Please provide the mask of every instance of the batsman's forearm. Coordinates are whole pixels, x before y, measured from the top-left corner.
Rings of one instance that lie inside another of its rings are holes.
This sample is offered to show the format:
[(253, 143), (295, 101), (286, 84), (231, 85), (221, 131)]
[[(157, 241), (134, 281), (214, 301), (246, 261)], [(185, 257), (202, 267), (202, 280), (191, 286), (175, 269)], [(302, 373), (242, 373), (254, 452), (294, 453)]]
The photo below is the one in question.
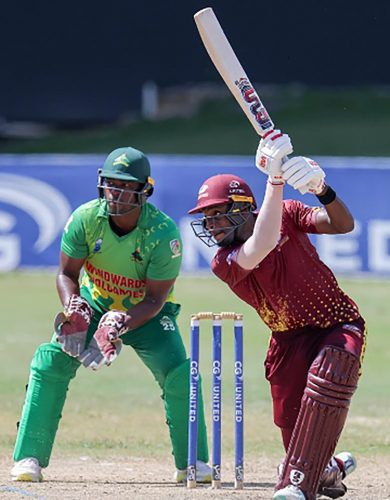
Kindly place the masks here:
[(283, 184), (274, 185), (268, 181), (265, 196), (260, 211), (255, 223), (253, 232), (249, 239), (242, 245), (237, 257), (237, 263), (245, 269), (252, 269), (262, 261), (276, 246), (280, 237), (283, 201)]
[[(326, 222), (326, 226), (331, 226), (320, 232), (338, 234), (351, 232), (354, 228), (354, 219), (348, 208), (344, 203), (329, 186), (326, 185), (322, 193), (316, 196), (323, 204), (323, 209), (319, 214), (317, 219), (321, 225), (321, 218)], [(322, 217), (320, 216), (322, 211)]]
[(333, 202), (328, 205), (324, 207), (328, 215), (332, 228), (338, 233), (346, 233), (351, 232), (354, 228), (354, 219), (345, 204), (337, 197)]
[(253, 235), (256, 241), (256, 246), (266, 243), (271, 250), (277, 245), (280, 235), (283, 204), (283, 184), (271, 184), (273, 182), (267, 181), (265, 196), (258, 216), (254, 228)]

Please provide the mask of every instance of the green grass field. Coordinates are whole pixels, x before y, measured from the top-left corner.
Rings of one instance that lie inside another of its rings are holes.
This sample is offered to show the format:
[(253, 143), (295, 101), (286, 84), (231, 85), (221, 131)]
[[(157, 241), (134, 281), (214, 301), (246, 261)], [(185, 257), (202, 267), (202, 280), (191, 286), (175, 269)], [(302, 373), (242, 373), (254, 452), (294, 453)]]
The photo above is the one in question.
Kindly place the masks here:
[[(166, 457), (170, 447), (163, 415), (163, 407), (158, 388), (150, 375), (130, 349), (125, 347), (114, 365), (95, 373), (81, 368), (76, 379), (72, 382), (54, 452), (58, 455), (70, 456), (87, 454), (92, 456), (127, 455)], [(30, 358), (38, 344), (50, 339), (53, 318), (60, 305), (56, 295), (53, 273), (37, 274), (13, 273), (0, 276), (0, 292), (2, 299), (2, 333), (0, 343), (0, 392), (2, 396), (0, 427), (0, 452), (7, 455), (11, 453), (15, 435), (15, 426), (22, 405)], [(388, 306), (389, 283), (384, 281), (342, 280), (342, 285), (357, 301), (368, 323), (369, 341), (363, 374), (340, 445), (354, 452), (368, 456), (388, 454), (390, 449), (388, 430), (390, 426), (389, 407), (388, 367), (390, 363), (390, 310)], [(246, 401), (245, 444), (247, 457), (262, 453), (279, 458), (282, 452), (278, 432), (272, 422), (271, 405), (262, 365), (268, 340), (268, 332), (251, 309), (233, 296), (226, 288), (213, 277), (180, 277), (177, 287), (177, 298), (183, 306), (180, 322), (183, 336), (188, 346), (190, 314), (201, 310), (231, 310), (244, 313), (245, 354), (245, 397)], [(227, 323), (224, 327), (223, 347), (224, 373), (223, 408), (224, 452), (232, 454), (233, 444), (233, 377), (232, 368), (233, 340)], [(201, 360), (208, 417), (210, 416), (210, 390), (211, 330), (209, 322), (205, 322), (202, 329)]]

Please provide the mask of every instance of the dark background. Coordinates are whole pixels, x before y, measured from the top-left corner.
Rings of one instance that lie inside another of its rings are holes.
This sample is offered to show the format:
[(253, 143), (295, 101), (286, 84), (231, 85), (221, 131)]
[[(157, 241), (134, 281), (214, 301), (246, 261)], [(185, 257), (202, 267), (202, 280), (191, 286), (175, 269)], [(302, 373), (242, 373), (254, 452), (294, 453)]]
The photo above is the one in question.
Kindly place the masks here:
[(0, 53), (0, 116), (7, 120), (25, 120), (67, 122), (106, 122), (115, 120), (140, 107), (141, 86), (145, 81), (154, 80), (160, 87), (209, 81), (221, 81), (203, 48), (192, 17), (196, 11), (207, 6), (213, 7), (242, 64), (253, 82), (278, 83), (298, 82), (312, 86), (390, 85), (389, 44), (389, 23), (390, 1), (300, 0), (259, 1), (241, 0), (200, 1), (188, 0), (144, 1), (120, 0), (70, 0), (61, 3), (50, 0), (20, 1), (2, 3), (0, 39), (2, 49)]

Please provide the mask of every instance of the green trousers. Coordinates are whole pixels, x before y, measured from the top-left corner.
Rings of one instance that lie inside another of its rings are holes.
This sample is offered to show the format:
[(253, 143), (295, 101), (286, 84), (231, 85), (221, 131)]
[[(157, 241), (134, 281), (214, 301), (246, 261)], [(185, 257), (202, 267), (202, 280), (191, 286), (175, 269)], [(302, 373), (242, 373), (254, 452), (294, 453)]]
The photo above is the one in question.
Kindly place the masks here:
[[(178, 469), (185, 469), (187, 464), (189, 391), (189, 363), (176, 321), (179, 305), (167, 303), (158, 315), (140, 328), (131, 331), (122, 336), (123, 343), (132, 347), (143, 362), (151, 371), (161, 390), (165, 406), (165, 414), (171, 439), (175, 464)], [(40, 345), (36, 351), (32, 360), (28, 385), (14, 451), (14, 460), (17, 461), (27, 457), (36, 457), (43, 468), (48, 465), (70, 382), (75, 376), (80, 365), (79, 361), (64, 353), (53, 337), (51, 342)], [(207, 438), (202, 395), (200, 391), (198, 443), (198, 459), (207, 462), (208, 458)], [(95, 331), (101, 315), (96, 312), (89, 329), (86, 344), (88, 344)], [(98, 372), (90, 375), (98, 378)], [(120, 355), (125, 355), (125, 348)]]

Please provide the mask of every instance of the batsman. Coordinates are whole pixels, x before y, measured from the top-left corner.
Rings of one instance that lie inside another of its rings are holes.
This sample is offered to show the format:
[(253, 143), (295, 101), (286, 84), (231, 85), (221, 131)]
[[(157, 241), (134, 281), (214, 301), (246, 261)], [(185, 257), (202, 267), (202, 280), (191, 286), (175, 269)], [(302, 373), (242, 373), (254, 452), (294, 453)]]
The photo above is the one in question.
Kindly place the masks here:
[[(149, 160), (143, 153), (131, 147), (117, 148), (109, 154), (98, 174), (98, 198), (82, 205), (72, 213), (63, 232), (59, 267), (56, 280), (57, 290), (64, 309), (56, 316), (54, 336), (51, 341), (38, 347), (32, 359), (29, 380), (14, 451), (14, 465), (10, 474), (15, 481), (42, 481), (42, 468), (48, 467), (57, 430), (63, 409), (69, 384), (81, 366), (95, 370), (104, 365), (110, 365), (120, 353), (123, 345), (132, 347), (154, 377), (162, 393), (176, 468), (174, 478), (179, 483), (186, 479), (188, 437), (189, 363), (176, 321), (180, 308), (173, 295), (175, 281), (179, 273), (182, 256), (182, 246), (179, 231), (172, 219), (148, 202), (154, 188), (154, 182), (151, 177)], [(201, 482), (211, 482), (211, 470), (208, 464), (208, 451), (202, 398), (200, 393), (200, 416), (198, 438), (197, 478)], [(138, 382), (121, 380), (121, 384)]]
[[(342, 497), (347, 490), (343, 480), (357, 466), (354, 457), (346, 451), (333, 456), (344, 426), (351, 400), (357, 386), (366, 340), (365, 323), (355, 302), (340, 288), (332, 271), (321, 261), (307, 234), (336, 234), (350, 232), (354, 226), (354, 220), (348, 209), (332, 188), (324, 182), (325, 173), (313, 159), (298, 156), (284, 161), (285, 157), (293, 152), (289, 136), (277, 130), (270, 130), (261, 139), (256, 157), (256, 165), (268, 178), (264, 200), (258, 212), (252, 191), (247, 183), (237, 175), (221, 174), (205, 180), (199, 191), (197, 205), (188, 213), (201, 213), (203, 217), (191, 222), (196, 235), (209, 246), (217, 245), (219, 248), (212, 262), (212, 270), (240, 298), (254, 308), (272, 333), (265, 363), (265, 374), (269, 382), (273, 402), (274, 422), (280, 428), (286, 456), (280, 465), (274, 500), (315, 500), (318, 493), (334, 499)], [(312, 207), (295, 200), (283, 200), (283, 191), (285, 182), (301, 192), (315, 195), (319, 206)]]

